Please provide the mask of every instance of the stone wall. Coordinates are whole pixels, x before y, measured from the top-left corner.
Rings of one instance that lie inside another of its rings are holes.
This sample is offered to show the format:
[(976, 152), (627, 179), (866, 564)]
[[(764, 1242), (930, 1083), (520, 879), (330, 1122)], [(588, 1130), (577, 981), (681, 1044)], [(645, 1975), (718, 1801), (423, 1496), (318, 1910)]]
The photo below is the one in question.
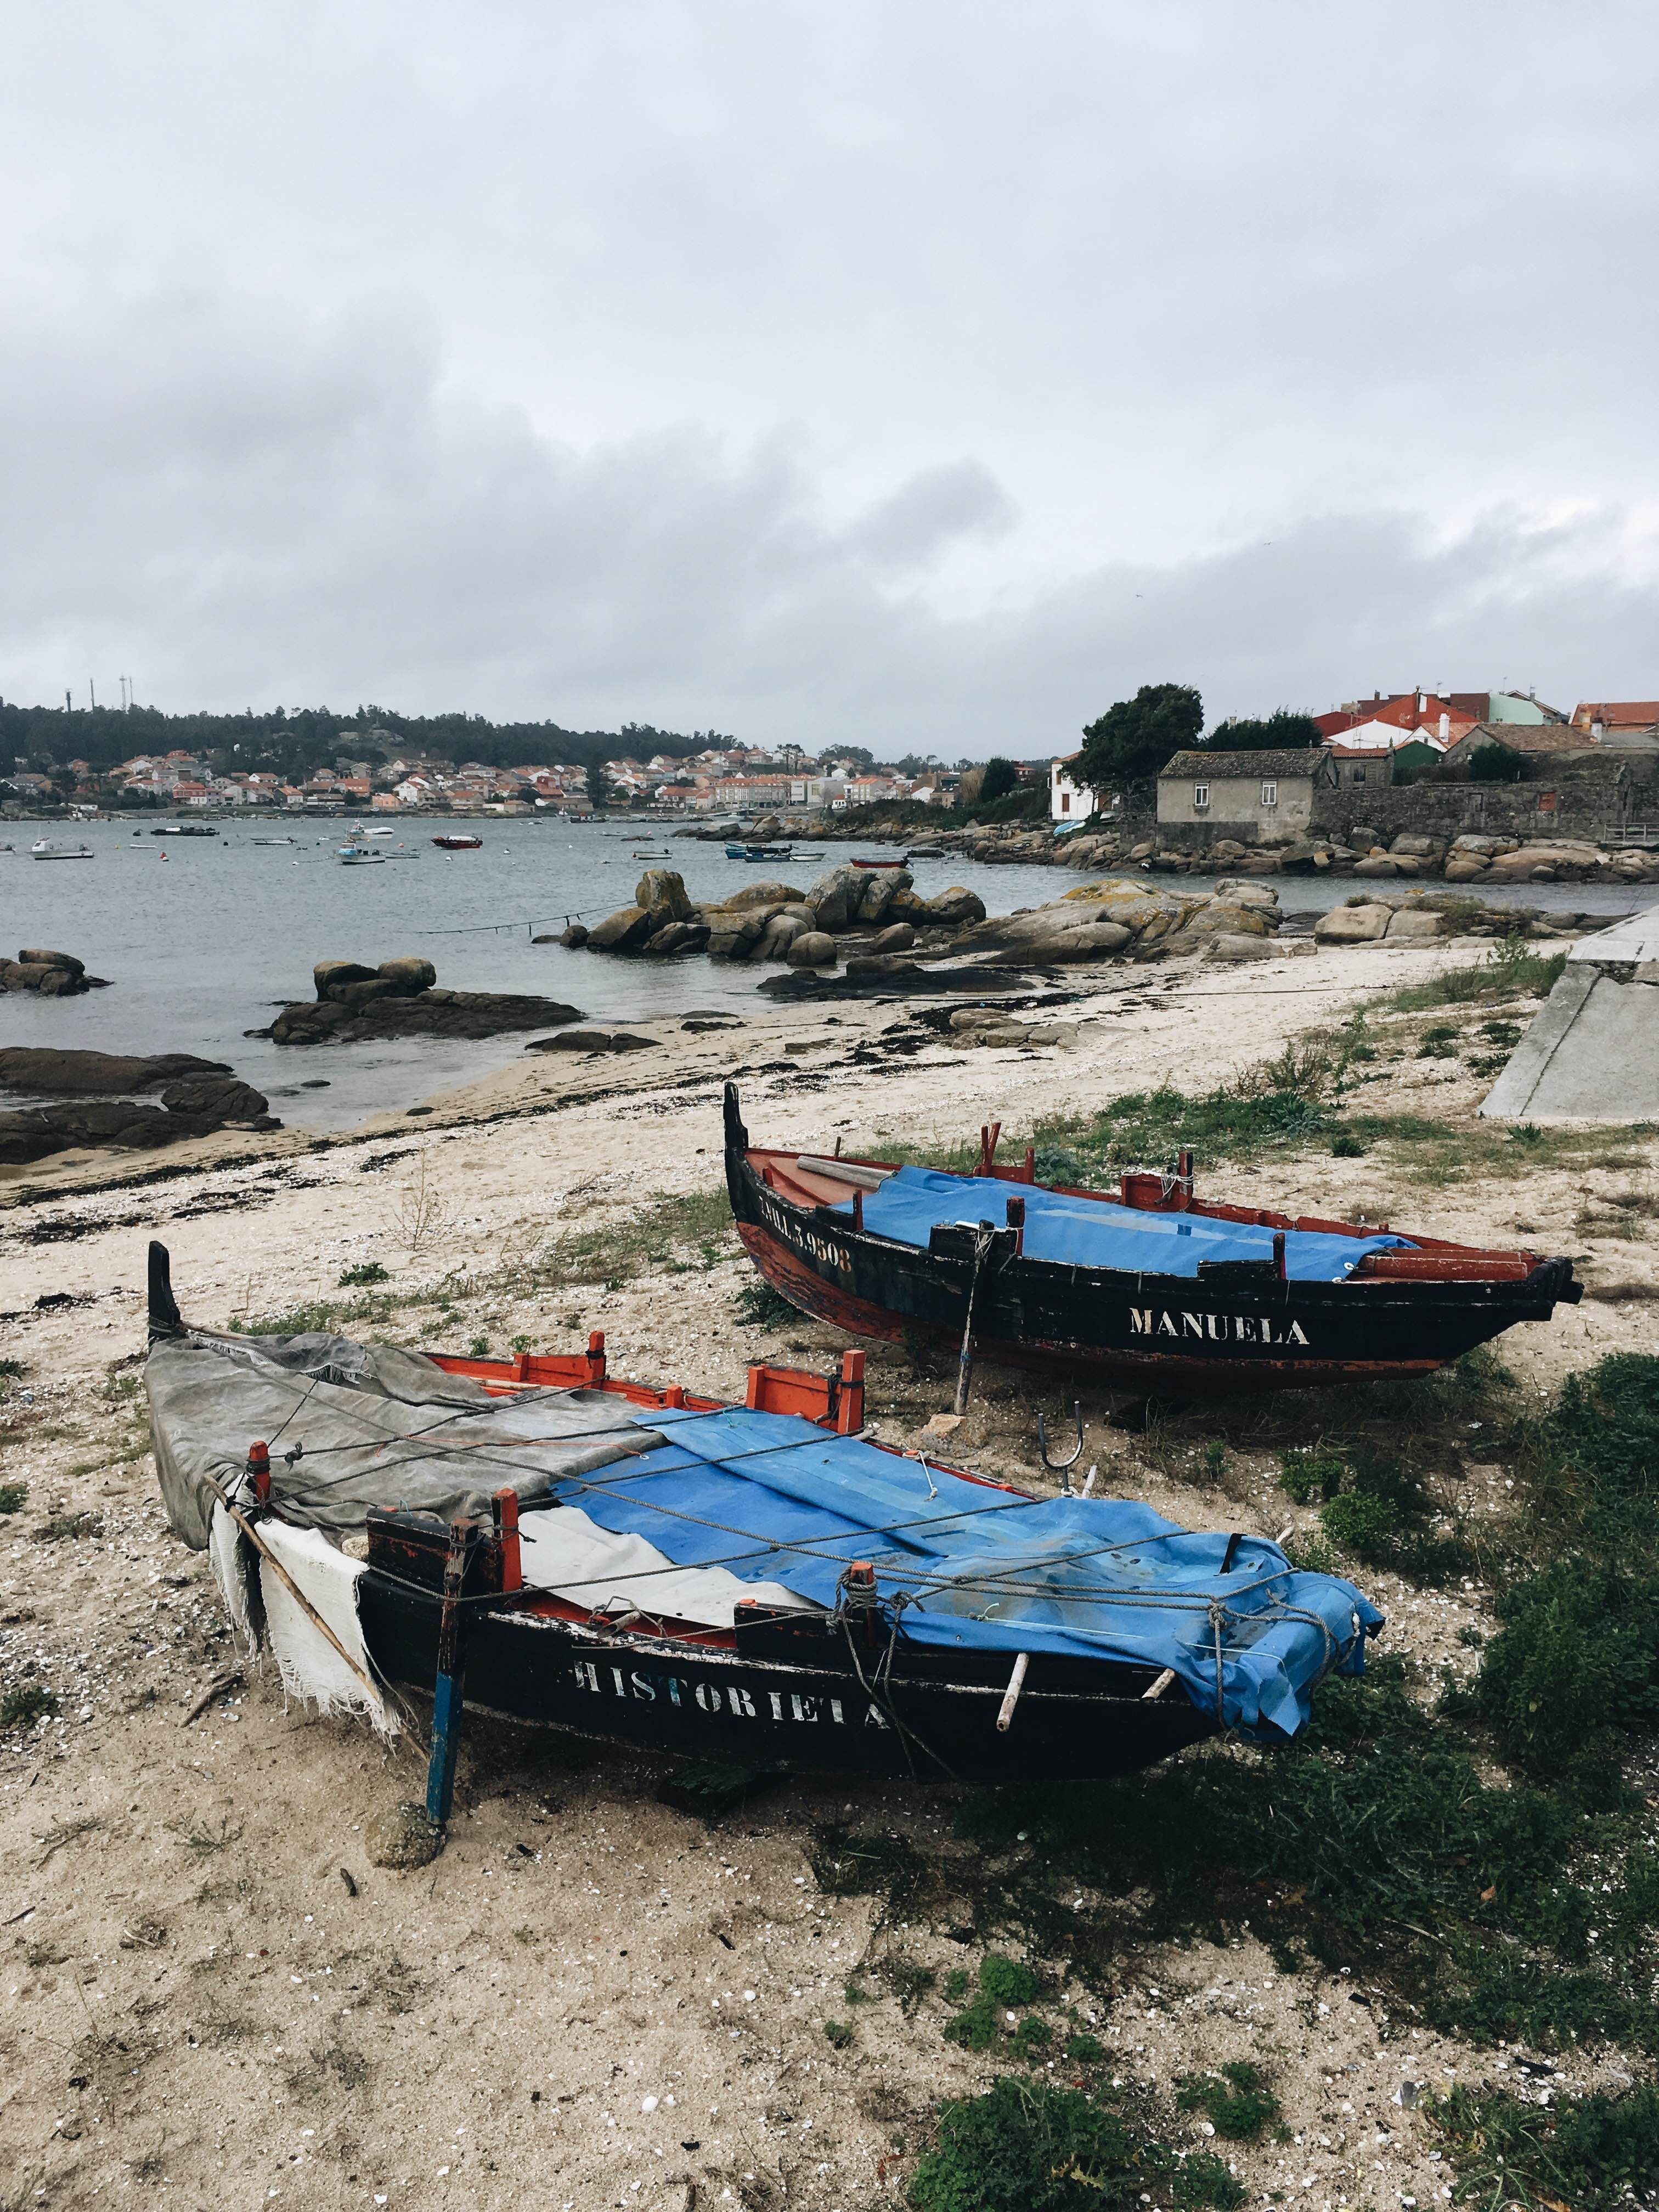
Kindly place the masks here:
[(1313, 818), (1316, 829), (1343, 837), (1356, 823), (1376, 828), (1386, 842), (1403, 830), (1450, 839), (1466, 833), (1521, 837), (1575, 836), (1614, 842), (1625, 824), (1659, 824), (1659, 785), (1647, 779), (1580, 775), (1561, 777), (1556, 783), (1504, 784), (1427, 782), (1385, 789), (1320, 793)]
[[(1310, 829), (1345, 842), (1355, 823), (1376, 829), (1385, 843), (1404, 830), (1451, 840), (1462, 834), (1481, 834), (1528, 838), (1568, 836), (1615, 842), (1626, 825), (1659, 829), (1659, 761), (1624, 758), (1518, 785), (1421, 781), (1416, 784), (1358, 790), (1321, 788), (1316, 797)], [(1235, 823), (1158, 823), (1152, 793), (1138, 789), (1126, 794), (1126, 806), (1107, 826), (1132, 842), (1154, 839), (1197, 852), (1219, 842), (1282, 842)]]

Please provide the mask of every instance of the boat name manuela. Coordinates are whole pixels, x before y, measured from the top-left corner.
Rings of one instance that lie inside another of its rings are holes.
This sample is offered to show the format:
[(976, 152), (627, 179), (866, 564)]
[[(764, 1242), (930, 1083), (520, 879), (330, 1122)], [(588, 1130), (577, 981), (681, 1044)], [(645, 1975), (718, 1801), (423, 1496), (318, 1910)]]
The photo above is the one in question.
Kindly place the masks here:
[(1266, 1316), (1180, 1313), (1130, 1307), (1129, 1310), (1131, 1334), (1188, 1336), (1218, 1342), (1229, 1340), (1267, 1345), (1308, 1345), (1310, 1340), (1297, 1320), (1276, 1332), (1273, 1322)]

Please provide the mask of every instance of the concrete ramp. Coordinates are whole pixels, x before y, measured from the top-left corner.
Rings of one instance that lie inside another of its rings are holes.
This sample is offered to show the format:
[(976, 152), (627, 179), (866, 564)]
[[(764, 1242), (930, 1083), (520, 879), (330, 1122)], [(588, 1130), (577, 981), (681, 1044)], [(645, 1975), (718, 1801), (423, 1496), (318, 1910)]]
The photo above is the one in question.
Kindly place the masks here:
[(1647, 909), (1572, 944), (1563, 973), (1480, 1109), (1482, 1116), (1539, 1123), (1579, 1121), (1613, 1123), (1659, 1121), (1659, 909)]

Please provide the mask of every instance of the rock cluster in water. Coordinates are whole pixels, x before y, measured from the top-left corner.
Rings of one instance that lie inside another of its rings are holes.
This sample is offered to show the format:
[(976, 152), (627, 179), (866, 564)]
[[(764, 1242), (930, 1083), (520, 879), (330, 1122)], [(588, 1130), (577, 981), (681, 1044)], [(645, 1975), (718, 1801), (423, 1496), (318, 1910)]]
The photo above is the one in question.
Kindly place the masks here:
[(986, 909), (975, 893), (957, 887), (925, 901), (916, 894), (908, 869), (862, 870), (845, 864), (830, 870), (806, 890), (782, 882), (753, 883), (722, 902), (694, 904), (678, 871), (647, 869), (636, 887), (635, 901), (591, 929), (574, 924), (556, 940), (566, 946), (660, 958), (696, 952), (720, 960), (783, 963), (803, 970), (833, 967), (840, 957), (841, 942), (854, 937), (865, 954), (891, 957), (921, 949), (944, 950), (964, 927), (983, 920)]
[(72, 955), (62, 951), (34, 948), (21, 948), (15, 960), (0, 960), (0, 991), (27, 992), (50, 997), (77, 995), (94, 988), (108, 988), (106, 979), (88, 975), (82, 962)]
[[(16, 1166), (76, 1148), (149, 1149), (213, 1133), (227, 1127), (269, 1131), (282, 1126), (269, 1115), (266, 1097), (235, 1077), (228, 1066), (185, 1054), (135, 1056), (67, 1049), (15, 1048), (0, 1049), (0, 1088), (42, 1096), (47, 1103), (0, 1114), (0, 1163)], [(159, 1103), (137, 1095), (159, 1091)]]
[(516, 1030), (553, 1027), (581, 1020), (579, 1008), (537, 995), (466, 992), (437, 988), (434, 964), (421, 957), (391, 959), (373, 969), (347, 960), (324, 961), (313, 969), (316, 999), (286, 1006), (268, 1031), (256, 1032), (282, 1044), (315, 1044), (417, 1036), (472, 1041)]
[[(1246, 878), (1224, 878), (1210, 889), (1117, 878), (1081, 886), (1042, 906), (988, 919), (976, 894), (957, 889), (922, 902), (912, 890), (908, 871), (864, 872), (838, 866), (804, 891), (783, 883), (754, 884), (720, 905), (693, 906), (678, 872), (653, 869), (641, 878), (634, 902), (589, 932), (574, 925), (558, 942), (655, 958), (702, 951), (726, 960), (779, 963), (790, 971), (761, 984), (767, 995), (788, 999), (879, 992), (982, 988), (988, 969), (1048, 969), (1122, 958), (1145, 960), (1179, 952), (1206, 952), (1220, 962), (1242, 962), (1283, 952), (1312, 954), (1316, 940), (1304, 935), (1280, 944), (1278, 890)], [(1443, 933), (1452, 917), (1409, 895), (1395, 894), (1376, 929), (1350, 921), (1316, 933), (1321, 942), (1360, 942), (1374, 936), (1419, 941)], [(1447, 909), (1468, 903), (1443, 893)]]

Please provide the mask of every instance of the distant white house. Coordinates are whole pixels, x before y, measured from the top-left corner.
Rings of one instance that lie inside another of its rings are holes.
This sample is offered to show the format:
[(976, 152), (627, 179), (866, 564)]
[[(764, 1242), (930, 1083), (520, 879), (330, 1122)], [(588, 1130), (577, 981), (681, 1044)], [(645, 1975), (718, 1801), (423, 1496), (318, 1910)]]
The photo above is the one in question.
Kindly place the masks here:
[(1053, 821), (1068, 823), (1089, 819), (1097, 810), (1098, 801), (1093, 788), (1076, 783), (1069, 771), (1072, 763), (1080, 757), (1080, 752), (1052, 761), (1050, 771), (1050, 810)]

